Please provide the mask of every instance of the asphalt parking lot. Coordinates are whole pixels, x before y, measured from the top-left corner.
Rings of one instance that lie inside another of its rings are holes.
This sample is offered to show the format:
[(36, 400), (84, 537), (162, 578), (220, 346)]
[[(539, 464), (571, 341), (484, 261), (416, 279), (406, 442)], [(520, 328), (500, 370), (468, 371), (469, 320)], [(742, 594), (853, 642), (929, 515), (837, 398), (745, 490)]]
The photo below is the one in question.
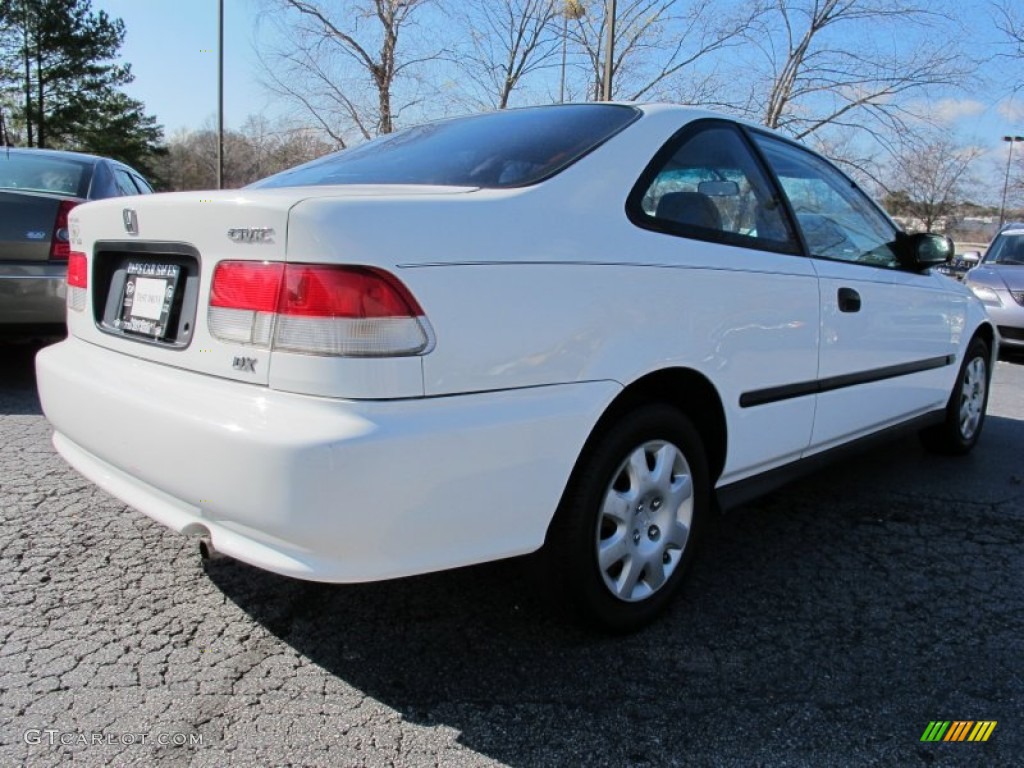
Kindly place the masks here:
[[(31, 346), (3, 346), (0, 357), (0, 766), (86, 765), (259, 766), (629, 766), (1020, 765), (1024, 744), (1024, 364), (1002, 361), (996, 369), (987, 425), (978, 449), (967, 459), (935, 458), (910, 439), (870, 451), (764, 498), (718, 521), (683, 593), (665, 619), (638, 635), (612, 639), (576, 628), (554, 613), (522, 560), (386, 583), (342, 587), (301, 583), (224, 560), (201, 567), (194, 542), (173, 534), (95, 488), (56, 457), (36, 398)], [(922, 733), (933, 720), (998, 722), (985, 743), (921, 742)]]

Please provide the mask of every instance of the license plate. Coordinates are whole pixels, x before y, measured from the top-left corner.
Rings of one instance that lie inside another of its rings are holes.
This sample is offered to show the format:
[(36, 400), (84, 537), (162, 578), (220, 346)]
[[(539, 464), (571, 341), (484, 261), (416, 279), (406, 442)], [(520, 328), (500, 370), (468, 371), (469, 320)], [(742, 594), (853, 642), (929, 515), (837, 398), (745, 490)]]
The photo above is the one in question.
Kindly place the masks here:
[(154, 264), (133, 264), (128, 265), (118, 326), (123, 330), (159, 339), (167, 337), (169, 330), (169, 320), (181, 269), (178, 265)]

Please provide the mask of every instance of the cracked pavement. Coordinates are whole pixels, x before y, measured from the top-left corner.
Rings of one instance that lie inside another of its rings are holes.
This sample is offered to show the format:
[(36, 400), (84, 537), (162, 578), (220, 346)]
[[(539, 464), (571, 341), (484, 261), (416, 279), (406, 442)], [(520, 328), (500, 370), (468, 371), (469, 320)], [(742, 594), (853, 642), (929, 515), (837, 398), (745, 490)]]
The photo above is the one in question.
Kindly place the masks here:
[[(976, 451), (964, 460), (929, 456), (913, 438), (875, 449), (799, 481), (715, 522), (684, 591), (661, 621), (633, 637), (606, 637), (572, 626), (548, 604), (527, 560), (517, 560), (385, 583), (337, 587), (289, 580), (226, 559), (201, 566), (195, 542), (163, 528), (89, 484), (55, 455), (35, 392), (31, 345), (0, 346), (0, 765), (337, 766), (1020, 765), (1024, 729), (1024, 363), (998, 363), (985, 433)], [(987, 743), (920, 743), (929, 721), (998, 720)]]

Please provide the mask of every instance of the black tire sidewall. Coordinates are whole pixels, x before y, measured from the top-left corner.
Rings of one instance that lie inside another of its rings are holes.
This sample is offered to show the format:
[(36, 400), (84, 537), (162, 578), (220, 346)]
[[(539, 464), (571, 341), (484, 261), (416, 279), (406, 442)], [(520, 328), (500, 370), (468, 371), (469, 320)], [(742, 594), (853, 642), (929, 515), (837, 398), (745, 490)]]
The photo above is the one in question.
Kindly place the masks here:
[[(946, 407), (945, 416), (942, 422), (921, 432), (922, 441), (927, 449), (940, 454), (951, 455), (962, 455), (971, 451), (979, 439), (984, 427), (991, 384), (992, 370), (992, 360), (988, 344), (980, 336), (970, 340)], [(972, 361), (979, 358), (984, 361), (986, 373), (985, 378), (986, 385), (981, 420), (971, 439), (965, 439), (960, 429), (960, 409), (963, 386), (968, 367)]]
[[(566, 600), (578, 615), (611, 631), (631, 631), (649, 622), (664, 610), (678, 588), (693, 557), (704, 519), (710, 508), (711, 489), (705, 452), (699, 434), (685, 414), (672, 406), (655, 404), (628, 411), (592, 438), (582, 456), (557, 513), (554, 535), (549, 542), (550, 555), (557, 560)], [(647, 599), (637, 602), (622, 601), (610, 592), (604, 582), (597, 559), (596, 538), (599, 511), (615, 474), (629, 455), (641, 445), (656, 440), (672, 443), (681, 451), (690, 467), (694, 496), (690, 535), (679, 564), (664, 585)]]
[[(953, 448), (958, 452), (967, 452), (977, 443), (984, 426), (987, 409), (992, 371), (991, 358), (987, 344), (981, 338), (975, 338), (971, 342), (966, 353), (956, 381), (955, 389), (951, 395), (947, 410), (947, 421), (946, 425)], [(970, 439), (964, 437), (960, 429), (960, 410), (963, 387), (968, 367), (972, 361), (979, 358), (983, 360), (985, 367), (985, 390), (981, 418), (978, 425)]]

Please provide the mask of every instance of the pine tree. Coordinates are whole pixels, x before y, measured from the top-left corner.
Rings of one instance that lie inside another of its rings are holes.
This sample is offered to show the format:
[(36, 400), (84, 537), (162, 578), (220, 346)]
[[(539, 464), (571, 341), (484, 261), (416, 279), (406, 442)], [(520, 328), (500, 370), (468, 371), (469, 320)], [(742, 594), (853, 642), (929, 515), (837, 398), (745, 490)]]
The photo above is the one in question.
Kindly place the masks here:
[(145, 114), (143, 104), (119, 90), (134, 79), (129, 65), (115, 62), (125, 36), (124, 23), (101, 10), (93, 13), (90, 0), (0, 0), (0, 72), (5, 102), (18, 105), (9, 126), (20, 133), (27, 146), (75, 149), (114, 157), (146, 171), (152, 167), (152, 158), (162, 152), (162, 130), (154, 118)]

